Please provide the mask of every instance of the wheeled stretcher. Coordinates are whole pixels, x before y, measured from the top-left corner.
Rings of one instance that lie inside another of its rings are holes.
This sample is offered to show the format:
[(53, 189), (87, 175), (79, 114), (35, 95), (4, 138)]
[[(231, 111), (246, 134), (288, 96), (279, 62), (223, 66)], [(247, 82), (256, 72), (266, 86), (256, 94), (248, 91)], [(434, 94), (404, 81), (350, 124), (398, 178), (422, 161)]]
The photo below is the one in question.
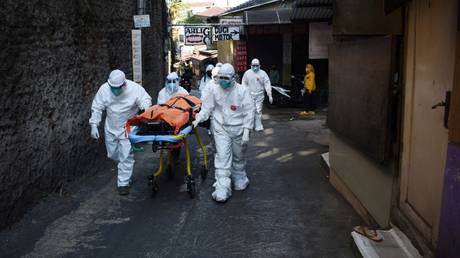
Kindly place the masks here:
[(149, 185), (151, 189), (153, 197), (158, 193), (159, 189), (158, 179), (163, 172), (164, 166), (164, 156), (166, 151), (168, 156), (166, 161), (167, 173), (169, 178), (172, 178), (173, 174), (173, 168), (172, 164), (178, 157), (181, 147), (184, 146), (186, 158), (186, 170), (185, 183), (187, 187), (187, 191), (192, 199), (197, 194), (196, 183), (192, 175), (191, 156), (187, 138), (190, 134), (194, 134), (199, 144), (203, 154), (203, 164), (200, 172), (202, 181), (206, 179), (208, 172), (208, 163), (206, 149), (196, 128), (191, 125), (191, 115), (188, 123), (183, 126), (180, 130), (175, 130), (171, 126), (160, 119), (157, 121), (143, 122), (143, 123), (133, 127), (127, 136), (133, 145), (146, 142), (152, 143), (152, 150), (155, 152), (160, 151), (159, 164), (158, 169), (155, 170), (149, 178)]

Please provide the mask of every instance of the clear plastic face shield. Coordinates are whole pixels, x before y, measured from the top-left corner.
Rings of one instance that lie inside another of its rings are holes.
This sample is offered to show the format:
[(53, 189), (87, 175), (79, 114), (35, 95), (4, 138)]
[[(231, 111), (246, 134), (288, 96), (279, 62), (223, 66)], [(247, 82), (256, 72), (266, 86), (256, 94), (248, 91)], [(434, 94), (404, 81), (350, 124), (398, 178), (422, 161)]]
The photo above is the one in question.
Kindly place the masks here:
[(178, 79), (167, 79), (166, 82), (166, 87), (167, 91), (169, 91), (171, 93), (176, 92), (178, 88), (177, 83), (178, 85)]

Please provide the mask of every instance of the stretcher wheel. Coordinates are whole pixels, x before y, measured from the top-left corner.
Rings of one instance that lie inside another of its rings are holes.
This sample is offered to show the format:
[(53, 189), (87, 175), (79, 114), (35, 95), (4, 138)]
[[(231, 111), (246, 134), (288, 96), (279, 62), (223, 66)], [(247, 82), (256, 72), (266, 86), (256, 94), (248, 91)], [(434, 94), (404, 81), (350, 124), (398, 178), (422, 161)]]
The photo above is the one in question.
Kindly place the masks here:
[(159, 191), (159, 187), (158, 180), (152, 175), (148, 177), (149, 180), (148, 185), (150, 186), (152, 193), (151, 191), (151, 196), (153, 197), (157, 196), (156, 195)]
[(204, 166), (202, 166), (201, 171), (201, 177), (202, 181), (205, 181), (207, 177), (208, 173), (208, 169)]
[(187, 187), (187, 191), (192, 199), (196, 196), (196, 191), (197, 193), (196, 186), (195, 182), (192, 177), (188, 176), (187, 176), (185, 180), (186, 182)]

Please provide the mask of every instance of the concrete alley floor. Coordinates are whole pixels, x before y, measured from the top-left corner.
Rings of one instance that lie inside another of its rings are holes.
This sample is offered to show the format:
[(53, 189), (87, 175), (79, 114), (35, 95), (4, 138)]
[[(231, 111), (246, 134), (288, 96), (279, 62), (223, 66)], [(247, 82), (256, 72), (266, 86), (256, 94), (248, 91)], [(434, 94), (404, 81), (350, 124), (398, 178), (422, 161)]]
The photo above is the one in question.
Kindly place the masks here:
[[(84, 179), (74, 193), (61, 196), (57, 194), (46, 198), (32, 210), (18, 223), (0, 233), (0, 257), (7, 257), (244, 257), (354, 257), (350, 235), (353, 226), (361, 224), (361, 219), (327, 181), (327, 173), (321, 163), (320, 154), (328, 151), (328, 131), (325, 127), (325, 115), (318, 114), (314, 118), (300, 119), (296, 116), (297, 111), (284, 109), (271, 109), (264, 116), (265, 133), (253, 133), (248, 155), (248, 175), (251, 181), (247, 191), (235, 192), (227, 204), (216, 204), (211, 197), (213, 178), (212, 164), (209, 178), (198, 186), (198, 196), (191, 200), (183, 187), (184, 152), (174, 180), (168, 181), (165, 176), (160, 182), (160, 190), (156, 198), (151, 198), (146, 178), (155, 166), (159, 154), (153, 154), (147, 144), (145, 152), (136, 154), (136, 162), (132, 192), (129, 196), (123, 197), (118, 195), (115, 188), (116, 166), (112, 162), (106, 172), (102, 171), (96, 176)], [(199, 174), (199, 153), (192, 153), (195, 171)], [(203, 129), (202, 137), (206, 139), (208, 149), (211, 154), (213, 148)], [(193, 148), (199, 150), (193, 139)]]

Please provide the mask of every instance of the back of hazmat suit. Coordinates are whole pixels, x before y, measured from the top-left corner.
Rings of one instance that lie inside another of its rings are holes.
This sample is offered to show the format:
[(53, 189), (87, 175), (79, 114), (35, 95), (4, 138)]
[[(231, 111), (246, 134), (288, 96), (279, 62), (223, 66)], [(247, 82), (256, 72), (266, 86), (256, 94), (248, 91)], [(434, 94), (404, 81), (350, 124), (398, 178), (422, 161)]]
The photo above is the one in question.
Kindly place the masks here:
[(200, 96), (203, 100), (205, 94), (207, 90), (208, 83), (212, 81), (212, 71), (214, 67), (212, 64), (209, 64), (206, 68), (205, 74), (203, 76), (200, 81), (199, 89), (200, 93)]
[(179, 86), (179, 78), (176, 72), (171, 72), (166, 78), (165, 87), (159, 92), (157, 100), (157, 104), (163, 104), (167, 102), (172, 96), (178, 93), (180, 93), (188, 95), (188, 91), (183, 88), (183, 87)]
[(260, 69), (260, 63), (258, 59), (253, 59), (251, 63), (251, 69), (247, 70), (244, 74), (242, 80), (242, 84), (248, 88), (250, 92), (252, 98), (255, 104), (255, 131), (263, 131), (262, 117), (262, 113), (263, 103), (265, 96), (264, 91), (266, 91), (269, 98), (270, 103), (274, 102), (273, 101), (272, 94), (272, 89), (269, 77), (266, 72)]
[(202, 108), (192, 125), (196, 126), (201, 122), (212, 116), (211, 127), (214, 138), (216, 148), (215, 161), (215, 177), (216, 181), (214, 184), (215, 190), (211, 195), (217, 202), (225, 202), (231, 195), (231, 181), (233, 180), (234, 190), (244, 190), (249, 183), (246, 173), (246, 159), (245, 154), (249, 138), (249, 134), (254, 125), (254, 118), (255, 110), (254, 103), (247, 88), (235, 82), (235, 70), (231, 64), (224, 64), (220, 69), (218, 74), (219, 84), (212, 84), (207, 95), (203, 102)]
[(91, 136), (97, 140), (99, 137), (98, 128), (104, 109), (106, 112), (106, 118), (104, 127), (105, 133), (105, 141), (108, 157), (118, 162), (118, 179), (117, 183), (119, 187), (128, 186), (133, 171), (134, 161), (133, 153), (131, 151), (131, 145), (125, 133), (125, 124), (127, 120), (137, 114), (139, 110), (145, 110), (151, 106), (151, 98), (142, 86), (132, 81), (125, 79), (125, 74), (119, 70), (114, 70), (111, 73), (107, 82), (100, 87), (92, 103), (92, 113), (89, 122), (91, 126)]

